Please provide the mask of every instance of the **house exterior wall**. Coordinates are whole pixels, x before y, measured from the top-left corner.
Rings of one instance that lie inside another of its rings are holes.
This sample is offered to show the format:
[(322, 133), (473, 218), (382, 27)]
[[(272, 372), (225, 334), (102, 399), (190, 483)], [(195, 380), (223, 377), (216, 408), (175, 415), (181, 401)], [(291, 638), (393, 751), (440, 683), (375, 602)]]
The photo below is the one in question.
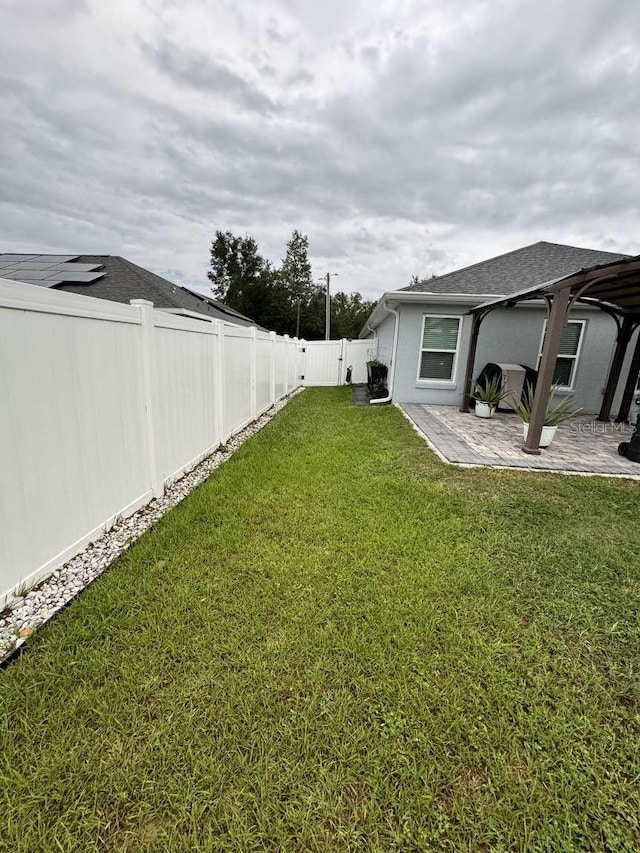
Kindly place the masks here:
[(388, 314), (384, 320), (379, 324), (376, 330), (376, 337), (378, 342), (377, 359), (388, 366), (391, 366), (394, 329), (394, 315)]
[[(393, 396), (396, 401), (459, 406), (462, 401), (464, 378), (471, 328), (471, 316), (465, 315), (470, 307), (458, 304), (426, 303), (404, 304), (398, 306), (400, 322)], [(474, 379), (487, 362), (526, 364), (536, 369), (546, 311), (543, 307), (520, 305), (510, 309), (497, 309), (487, 316), (481, 326), (474, 370)], [(615, 324), (612, 318), (597, 309), (579, 308), (572, 311), (571, 318), (586, 320), (574, 381), (575, 402), (587, 412), (598, 412), (600, 405), (615, 341)], [(439, 314), (462, 317), (462, 327), (453, 382), (426, 381), (417, 379), (423, 318), (425, 314)], [(393, 318), (389, 317), (378, 328), (380, 360), (390, 364), (393, 332)], [(623, 377), (628, 369), (632, 347), (630, 348)], [(619, 390), (616, 405), (621, 395)]]

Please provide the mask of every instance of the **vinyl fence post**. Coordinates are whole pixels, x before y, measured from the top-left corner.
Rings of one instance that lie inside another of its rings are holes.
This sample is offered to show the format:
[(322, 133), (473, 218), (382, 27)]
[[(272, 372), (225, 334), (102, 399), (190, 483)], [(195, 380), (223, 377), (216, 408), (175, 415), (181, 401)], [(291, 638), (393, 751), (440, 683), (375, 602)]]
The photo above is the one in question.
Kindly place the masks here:
[(215, 415), (217, 438), (219, 445), (224, 444), (226, 438), (224, 430), (224, 333), (224, 322), (219, 320), (214, 320), (213, 324), (216, 333), (215, 344), (215, 386), (214, 390), (215, 410)]
[(344, 384), (345, 366), (346, 340), (343, 338), (341, 338), (340, 343), (339, 367), (338, 380), (338, 386), (342, 386)]
[(257, 377), (257, 330), (255, 326), (250, 326), (250, 408), (252, 421), (257, 418), (257, 391), (256, 387)]
[(292, 390), (296, 390), (298, 386), (299, 382), (299, 376), (300, 372), (298, 368), (300, 342), (298, 337), (296, 335), (293, 339), (294, 345), (294, 370), (295, 372), (293, 386)]
[(284, 388), (285, 396), (287, 396), (289, 392), (289, 383), (288, 379), (289, 373), (289, 343), (290, 341), (288, 333), (284, 335), (285, 347), (285, 375)]
[(153, 389), (154, 337), (154, 322), (153, 303), (147, 300), (133, 299), (129, 303), (138, 309), (141, 320), (140, 329), (141, 351), (141, 366), (143, 390), (143, 400), (145, 416), (145, 427), (150, 486), (154, 498), (160, 498), (164, 492), (163, 483), (158, 471), (155, 442), (153, 411)]
[(276, 348), (277, 344), (276, 339), (276, 333), (272, 330), (270, 333), (271, 344), (270, 349), (270, 397), (271, 405), (275, 405), (276, 400), (275, 391), (275, 378), (276, 356)]

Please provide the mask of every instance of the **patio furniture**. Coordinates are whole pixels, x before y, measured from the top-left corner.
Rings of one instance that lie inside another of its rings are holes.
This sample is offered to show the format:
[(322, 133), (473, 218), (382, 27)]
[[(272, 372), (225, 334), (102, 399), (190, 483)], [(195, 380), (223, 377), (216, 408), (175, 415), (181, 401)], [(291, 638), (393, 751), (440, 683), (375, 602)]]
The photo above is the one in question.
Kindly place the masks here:
[[(640, 463), (640, 420), (636, 417), (635, 430), (629, 442), (623, 442), (618, 445), (618, 453), (633, 462)], [(640, 397), (634, 400), (636, 407), (640, 406)]]

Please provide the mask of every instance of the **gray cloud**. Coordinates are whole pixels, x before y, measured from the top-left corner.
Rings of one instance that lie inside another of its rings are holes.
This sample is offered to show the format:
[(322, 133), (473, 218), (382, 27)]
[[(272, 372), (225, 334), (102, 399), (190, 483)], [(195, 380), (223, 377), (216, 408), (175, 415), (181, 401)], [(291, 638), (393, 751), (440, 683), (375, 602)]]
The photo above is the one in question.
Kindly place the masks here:
[(258, 88), (242, 76), (207, 54), (198, 52), (190, 53), (167, 41), (163, 41), (157, 45), (149, 45), (143, 42), (143, 51), (156, 67), (176, 83), (182, 86), (199, 90), (212, 96), (221, 96), (243, 109), (260, 114), (266, 115), (275, 111), (276, 107), (273, 101)]
[(0, 104), (5, 121), (0, 141), (0, 225), (3, 251), (39, 250), (115, 252), (194, 284), (205, 279), (209, 242), (216, 227), (253, 233), (273, 261), (279, 261), (291, 229), (298, 227), (309, 233), (315, 271), (339, 270), (341, 287), (373, 294), (404, 284), (412, 274), (440, 272), (540, 239), (640, 252), (638, 223), (640, 179), (636, 143), (640, 128), (640, 9), (636, 4), (547, 0), (491, 3), (439, 2), (360, 4), (274, 0), (213, 6), (202, 1), (152, 3), (132, 0), (124, 15), (97, 0), (10, 4), (0, 36)]

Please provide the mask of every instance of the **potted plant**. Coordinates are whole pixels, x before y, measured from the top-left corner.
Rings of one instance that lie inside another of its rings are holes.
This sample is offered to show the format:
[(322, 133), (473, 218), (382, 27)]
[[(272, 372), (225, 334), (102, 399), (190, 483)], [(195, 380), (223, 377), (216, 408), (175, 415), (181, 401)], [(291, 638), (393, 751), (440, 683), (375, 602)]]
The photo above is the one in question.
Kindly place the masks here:
[[(553, 385), (548, 397), (544, 421), (540, 439), (540, 447), (548, 447), (553, 442), (557, 428), (560, 424), (569, 420), (580, 412), (581, 408), (574, 408), (575, 396), (571, 394), (565, 397), (558, 403), (554, 405), (554, 398), (559, 386)], [(526, 442), (534, 399), (534, 390), (530, 383), (527, 383), (522, 399), (514, 401), (516, 409), (523, 421), (523, 435)]]
[(503, 379), (501, 375), (497, 375), (492, 378), (485, 377), (483, 382), (476, 383), (473, 395), (475, 402), (475, 413), (477, 417), (484, 418), (491, 418), (501, 402), (505, 397), (508, 392), (505, 390)]

